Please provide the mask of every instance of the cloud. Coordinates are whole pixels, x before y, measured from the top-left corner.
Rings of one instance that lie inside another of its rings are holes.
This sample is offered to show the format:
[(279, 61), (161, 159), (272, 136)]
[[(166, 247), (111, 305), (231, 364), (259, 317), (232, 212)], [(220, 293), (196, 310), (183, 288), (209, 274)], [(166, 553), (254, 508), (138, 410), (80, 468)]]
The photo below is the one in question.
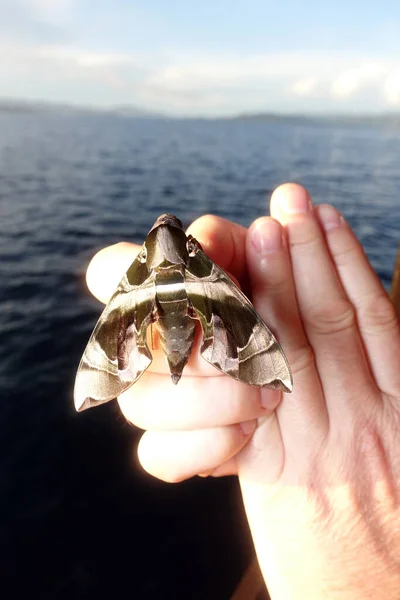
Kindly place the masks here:
[(324, 62), (319, 57), (306, 54), (292, 53), (267, 54), (244, 57), (195, 57), (172, 57), (173, 64), (158, 70), (152, 74), (151, 83), (166, 87), (179, 89), (189, 85), (199, 88), (213, 87), (224, 88), (235, 87), (239, 85), (246, 84), (261, 86), (265, 83), (276, 81), (286, 81), (298, 78), (299, 71), (321, 71)]
[[(400, 74), (395, 59), (377, 61), (367, 57), (351, 56), (347, 53), (271, 53), (246, 56), (206, 55), (166, 52), (161, 55), (89, 49), (73, 45), (17, 43), (2, 40), (0, 44), (0, 95), (42, 99), (63, 102), (91, 104), (98, 106), (121, 104), (143, 105), (147, 109), (177, 114), (196, 115), (220, 115), (252, 111), (317, 112), (359, 109), (377, 111), (400, 103)], [(58, 16), (71, 9), (71, 1), (59, 0), (56, 7), (48, 0), (22, 0), (32, 8), (34, 4), (50, 19), (57, 20)]]
[(384, 83), (384, 91), (388, 104), (392, 106), (400, 106), (400, 69), (392, 72), (386, 79)]
[(308, 96), (316, 90), (317, 86), (317, 79), (314, 77), (306, 77), (308, 78), (301, 79), (297, 81), (293, 84), (292, 89), (293, 93), (299, 96)]
[(400, 79), (396, 59), (376, 60), (366, 57), (352, 56), (348, 53), (283, 53), (259, 55), (242, 58), (196, 58), (178, 59), (163, 69), (157, 69), (150, 74), (145, 82), (162, 92), (182, 93), (189, 90), (206, 96), (211, 93), (215, 101), (215, 110), (228, 111), (228, 104), (234, 110), (253, 110), (312, 111), (359, 110), (361, 105), (364, 111), (378, 111), (398, 102)]
[(381, 83), (382, 77), (388, 69), (384, 64), (374, 61), (370, 62), (362, 63), (355, 67), (345, 70), (338, 75), (333, 82), (332, 87), (332, 91), (333, 95), (342, 98), (348, 97), (354, 94), (359, 89), (367, 84), (376, 83)]
[(332, 88), (332, 92), (335, 96), (340, 97), (347, 97), (351, 95), (359, 88), (360, 80), (358, 73), (356, 69), (351, 69), (341, 73), (340, 73), (333, 83)]
[(127, 66), (136, 64), (138, 60), (134, 55), (116, 52), (102, 51), (94, 52), (66, 46), (44, 46), (37, 47), (35, 54), (40, 60), (56, 63), (68, 63), (84, 69), (94, 69), (106, 67), (110, 67), (118, 69)]

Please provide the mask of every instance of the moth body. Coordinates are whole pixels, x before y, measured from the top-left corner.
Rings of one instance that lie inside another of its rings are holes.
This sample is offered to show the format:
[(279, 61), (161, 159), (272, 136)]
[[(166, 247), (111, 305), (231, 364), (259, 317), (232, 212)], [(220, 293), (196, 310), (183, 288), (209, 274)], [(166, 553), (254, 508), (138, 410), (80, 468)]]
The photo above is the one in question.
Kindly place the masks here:
[(156, 323), (160, 336), (161, 345), (167, 360), (173, 383), (178, 383), (184, 368), (190, 356), (193, 345), (196, 325), (194, 320), (189, 315), (189, 304), (182, 269), (176, 266), (161, 270), (155, 277), (156, 289)]

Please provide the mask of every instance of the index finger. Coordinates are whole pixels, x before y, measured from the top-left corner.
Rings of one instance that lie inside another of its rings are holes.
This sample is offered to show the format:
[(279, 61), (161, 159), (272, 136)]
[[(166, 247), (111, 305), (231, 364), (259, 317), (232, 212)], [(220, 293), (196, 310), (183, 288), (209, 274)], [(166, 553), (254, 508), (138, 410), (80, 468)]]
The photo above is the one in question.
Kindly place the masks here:
[(192, 223), (188, 229), (187, 233), (190, 234), (200, 242), (206, 255), (241, 283), (242, 288), (247, 276), (245, 244), (246, 240), (246, 228), (223, 218), (212, 215), (204, 215)]

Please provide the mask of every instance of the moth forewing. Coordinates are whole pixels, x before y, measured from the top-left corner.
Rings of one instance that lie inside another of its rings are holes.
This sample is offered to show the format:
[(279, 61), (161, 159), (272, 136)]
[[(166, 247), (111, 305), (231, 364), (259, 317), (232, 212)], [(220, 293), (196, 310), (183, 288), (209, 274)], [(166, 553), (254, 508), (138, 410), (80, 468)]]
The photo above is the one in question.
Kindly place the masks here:
[(292, 378), (288, 362), (277, 340), (246, 297), (225, 273), (205, 255), (200, 246), (190, 235), (187, 239), (181, 223), (174, 215), (166, 214), (159, 217), (151, 229), (139, 254), (127, 271), (103, 312), (88, 342), (77, 372), (74, 395), (77, 411), (110, 401), (130, 387), (151, 364), (152, 358), (147, 339), (147, 329), (150, 324), (157, 325), (159, 338), (169, 365), (172, 381), (178, 383), (192, 348), (195, 328), (193, 318), (200, 320), (203, 336), (201, 356), (216, 368), (237, 380), (251, 385), (268, 387), (288, 392), (292, 391)]
[(78, 411), (107, 402), (115, 398), (132, 385), (151, 364), (152, 356), (147, 344), (147, 328), (151, 321), (155, 304), (154, 275), (143, 268), (143, 260), (139, 254), (127, 271), (100, 317), (89, 340), (79, 365), (75, 381), (74, 396), (75, 406)]
[(283, 350), (274, 336), (248, 299), (220, 267), (211, 261), (199, 246), (192, 251), (185, 277), (188, 296), (199, 320), (203, 331), (202, 356), (215, 367), (234, 378), (250, 385), (280, 389), (286, 392), (292, 392), (292, 377), (289, 365)]

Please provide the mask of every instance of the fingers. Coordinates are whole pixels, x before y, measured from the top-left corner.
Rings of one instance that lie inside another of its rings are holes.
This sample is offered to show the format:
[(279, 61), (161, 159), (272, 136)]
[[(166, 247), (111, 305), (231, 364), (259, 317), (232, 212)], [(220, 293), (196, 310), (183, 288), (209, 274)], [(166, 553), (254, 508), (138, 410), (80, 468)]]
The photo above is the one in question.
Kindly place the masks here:
[[(141, 439), (138, 450), (139, 459), (144, 469), (153, 476), (168, 482), (178, 482), (191, 477), (199, 473), (213, 473), (221, 465), (230, 462), (229, 469), (233, 471), (233, 466), (230, 460), (243, 448), (250, 438), (256, 426), (256, 421), (249, 421), (240, 425), (192, 431), (147, 431)], [(228, 473), (224, 470), (223, 475)]]
[(334, 207), (327, 205), (317, 206), (317, 214), (324, 229), (329, 249), (347, 296), (355, 307), (358, 325), (374, 377), (381, 391), (393, 396), (400, 394), (400, 333), (399, 322), (394, 307), (377, 276), (367, 259), (360, 244), (343, 218)]
[(279, 419), (282, 426), (282, 437), (288, 450), (314, 445), (314, 435), (320, 437), (324, 434), (328, 426), (327, 412), (313, 355), (303, 328), (298, 308), (289, 254), (284, 238), (284, 231), (280, 223), (270, 218), (263, 218), (256, 221), (249, 229), (247, 245), (248, 251), (248, 263), (253, 292), (252, 298), (254, 305), (280, 342), (291, 366), (293, 377), (293, 393), (285, 396), (279, 408)]
[(292, 269), (296, 287), (297, 300), (306, 335), (314, 351), (315, 358), (330, 416), (342, 420), (344, 412), (353, 411), (354, 404), (348, 401), (350, 390), (354, 390), (354, 395), (365, 403), (367, 399), (372, 400), (374, 387), (357, 326), (354, 309), (341, 284), (324, 238), (323, 232), (313, 211), (310, 198), (304, 189), (294, 184), (288, 184), (277, 189), (271, 198), (271, 212), (285, 227), (289, 241)]
[(274, 409), (279, 401), (279, 395), (269, 389), (263, 399), (265, 405), (261, 405), (259, 389), (236, 381), (226, 376), (197, 377), (183, 376), (177, 386), (172, 384), (169, 376), (154, 373), (147, 371), (136, 383), (119, 398), (121, 409), (128, 420), (140, 428), (155, 430), (187, 430), (202, 429), (233, 424), (267, 416)]
[(211, 215), (205, 215), (194, 221), (188, 229), (187, 233), (198, 239), (207, 255), (222, 268), (230, 273), (237, 280), (241, 283), (246, 271), (246, 254), (245, 250), (246, 228), (225, 219)]

